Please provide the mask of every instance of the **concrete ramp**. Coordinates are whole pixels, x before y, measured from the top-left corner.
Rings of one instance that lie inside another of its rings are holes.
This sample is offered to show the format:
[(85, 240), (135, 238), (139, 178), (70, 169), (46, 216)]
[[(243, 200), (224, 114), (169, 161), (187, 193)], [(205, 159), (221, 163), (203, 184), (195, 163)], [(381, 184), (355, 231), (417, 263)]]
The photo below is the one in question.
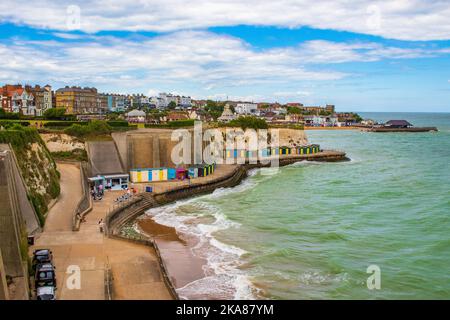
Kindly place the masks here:
[(28, 235), (32, 235), (37, 233), (41, 231), (39, 220), (35, 211), (27, 196), (27, 190), (18, 167), (17, 160), (12, 150), (10, 150), (9, 145), (4, 144), (0, 144), (0, 152), (4, 151), (9, 152), (10, 158), (9, 156), (10, 161), (8, 161), (8, 170), (11, 170), (11, 173), (14, 178), (14, 189), (16, 193), (19, 207), (22, 217), (23, 221), (25, 224)]
[[(28, 299), (28, 283), (27, 276), (28, 272), (26, 263), (22, 262), (22, 255), (20, 243), (23, 236), (21, 229), (24, 223), (21, 211), (19, 197), (22, 196), (17, 194), (16, 185), (16, 177), (12, 169), (13, 163), (12, 157), (10, 151), (4, 151), (0, 153), (0, 247), (0, 251), (2, 256), (0, 269), (2, 272), (2, 278), (5, 274), (12, 277), (16, 288), (13, 296), (9, 296), (10, 292), (5, 292), (4, 277), (2, 280), (2, 293), (0, 296), (16, 300), (24, 300)], [(26, 198), (26, 192), (23, 196)]]
[(114, 141), (92, 141), (86, 143), (90, 167), (90, 175), (92, 176), (114, 174), (125, 173), (120, 159), (119, 154)]

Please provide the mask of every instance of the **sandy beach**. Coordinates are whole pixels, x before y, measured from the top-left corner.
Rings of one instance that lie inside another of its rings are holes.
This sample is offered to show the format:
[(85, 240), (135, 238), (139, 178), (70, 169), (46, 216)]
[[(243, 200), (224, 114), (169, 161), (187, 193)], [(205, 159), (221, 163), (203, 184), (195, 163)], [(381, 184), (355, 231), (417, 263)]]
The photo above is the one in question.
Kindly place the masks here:
[(196, 280), (203, 278), (205, 274), (202, 267), (208, 262), (206, 260), (193, 255), (191, 249), (197, 242), (193, 239), (181, 239), (175, 228), (166, 226), (159, 224), (150, 218), (143, 218), (138, 221), (138, 226), (141, 231), (150, 236), (153, 237), (160, 250), (162, 258), (165, 262), (175, 288), (180, 288)]

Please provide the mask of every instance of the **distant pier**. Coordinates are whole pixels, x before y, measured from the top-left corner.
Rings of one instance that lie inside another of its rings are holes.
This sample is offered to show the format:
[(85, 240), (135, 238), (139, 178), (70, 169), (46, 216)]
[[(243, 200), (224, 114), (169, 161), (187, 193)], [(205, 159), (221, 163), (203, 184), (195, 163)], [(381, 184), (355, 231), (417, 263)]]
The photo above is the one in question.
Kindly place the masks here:
[(437, 127), (410, 127), (404, 128), (384, 127), (370, 127), (372, 128), (367, 128), (361, 129), (362, 131), (371, 132), (421, 132), (436, 132), (438, 131)]

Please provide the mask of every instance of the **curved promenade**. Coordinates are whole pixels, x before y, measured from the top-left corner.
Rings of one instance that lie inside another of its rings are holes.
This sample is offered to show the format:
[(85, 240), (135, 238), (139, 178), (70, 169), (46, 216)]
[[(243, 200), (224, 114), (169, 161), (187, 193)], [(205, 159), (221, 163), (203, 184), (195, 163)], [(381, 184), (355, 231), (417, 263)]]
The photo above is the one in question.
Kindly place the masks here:
[[(38, 236), (34, 245), (30, 250), (30, 255), (34, 249), (43, 248), (50, 248), (53, 252), (58, 284), (57, 298), (63, 300), (143, 299), (171, 299), (171, 295), (166, 286), (158, 262), (157, 254), (153, 248), (129, 242), (120, 241), (106, 237), (100, 231), (98, 221), (104, 218), (115, 198), (119, 196), (122, 192), (107, 192), (103, 200), (93, 203), (92, 210), (85, 217), (78, 231), (72, 231), (72, 219), (78, 204), (83, 195), (82, 191), (80, 170), (78, 164), (58, 163), (58, 169), (61, 174), (61, 197), (48, 213), (47, 222), (43, 233)], [(74, 288), (70, 286), (70, 278), (75, 267), (80, 269), (80, 288)]]

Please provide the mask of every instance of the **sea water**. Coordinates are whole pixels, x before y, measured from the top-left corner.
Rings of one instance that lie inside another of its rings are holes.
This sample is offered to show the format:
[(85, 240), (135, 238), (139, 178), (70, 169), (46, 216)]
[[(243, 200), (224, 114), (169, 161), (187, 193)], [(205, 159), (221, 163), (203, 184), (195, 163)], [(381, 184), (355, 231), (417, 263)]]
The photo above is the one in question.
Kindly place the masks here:
[[(193, 249), (193, 254), (206, 259), (205, 278), (194, 282), (178, 290), (181, 296), (187, 298), (224, 297), (234, 299), (268, 298), (275, 299), (450, 299), (450, 114), (420, 114), (370, 113), (362, 116), (376, 120), (405, 119), (417, 126), (437, 126), (440, 132), (418, 133), (372, 133), (356, 131), (307, 131), (310, 142), (320, 144), (322, 148), (342, 150), (351, 158), (351, 162), (335, 163), (301, 162), (282, 168), (274, 174), (265, 174), (264, 169), (252, 171), (249, 178), (237, 187), (217, 190), (212, 194), (172, 204), (149, 212), (157, 222), (170, 225), (199, 239), (198, 245)], [(367, 268), (375, 264), (380, 270), (381, 289), (369, 290), (367, 284)]]

